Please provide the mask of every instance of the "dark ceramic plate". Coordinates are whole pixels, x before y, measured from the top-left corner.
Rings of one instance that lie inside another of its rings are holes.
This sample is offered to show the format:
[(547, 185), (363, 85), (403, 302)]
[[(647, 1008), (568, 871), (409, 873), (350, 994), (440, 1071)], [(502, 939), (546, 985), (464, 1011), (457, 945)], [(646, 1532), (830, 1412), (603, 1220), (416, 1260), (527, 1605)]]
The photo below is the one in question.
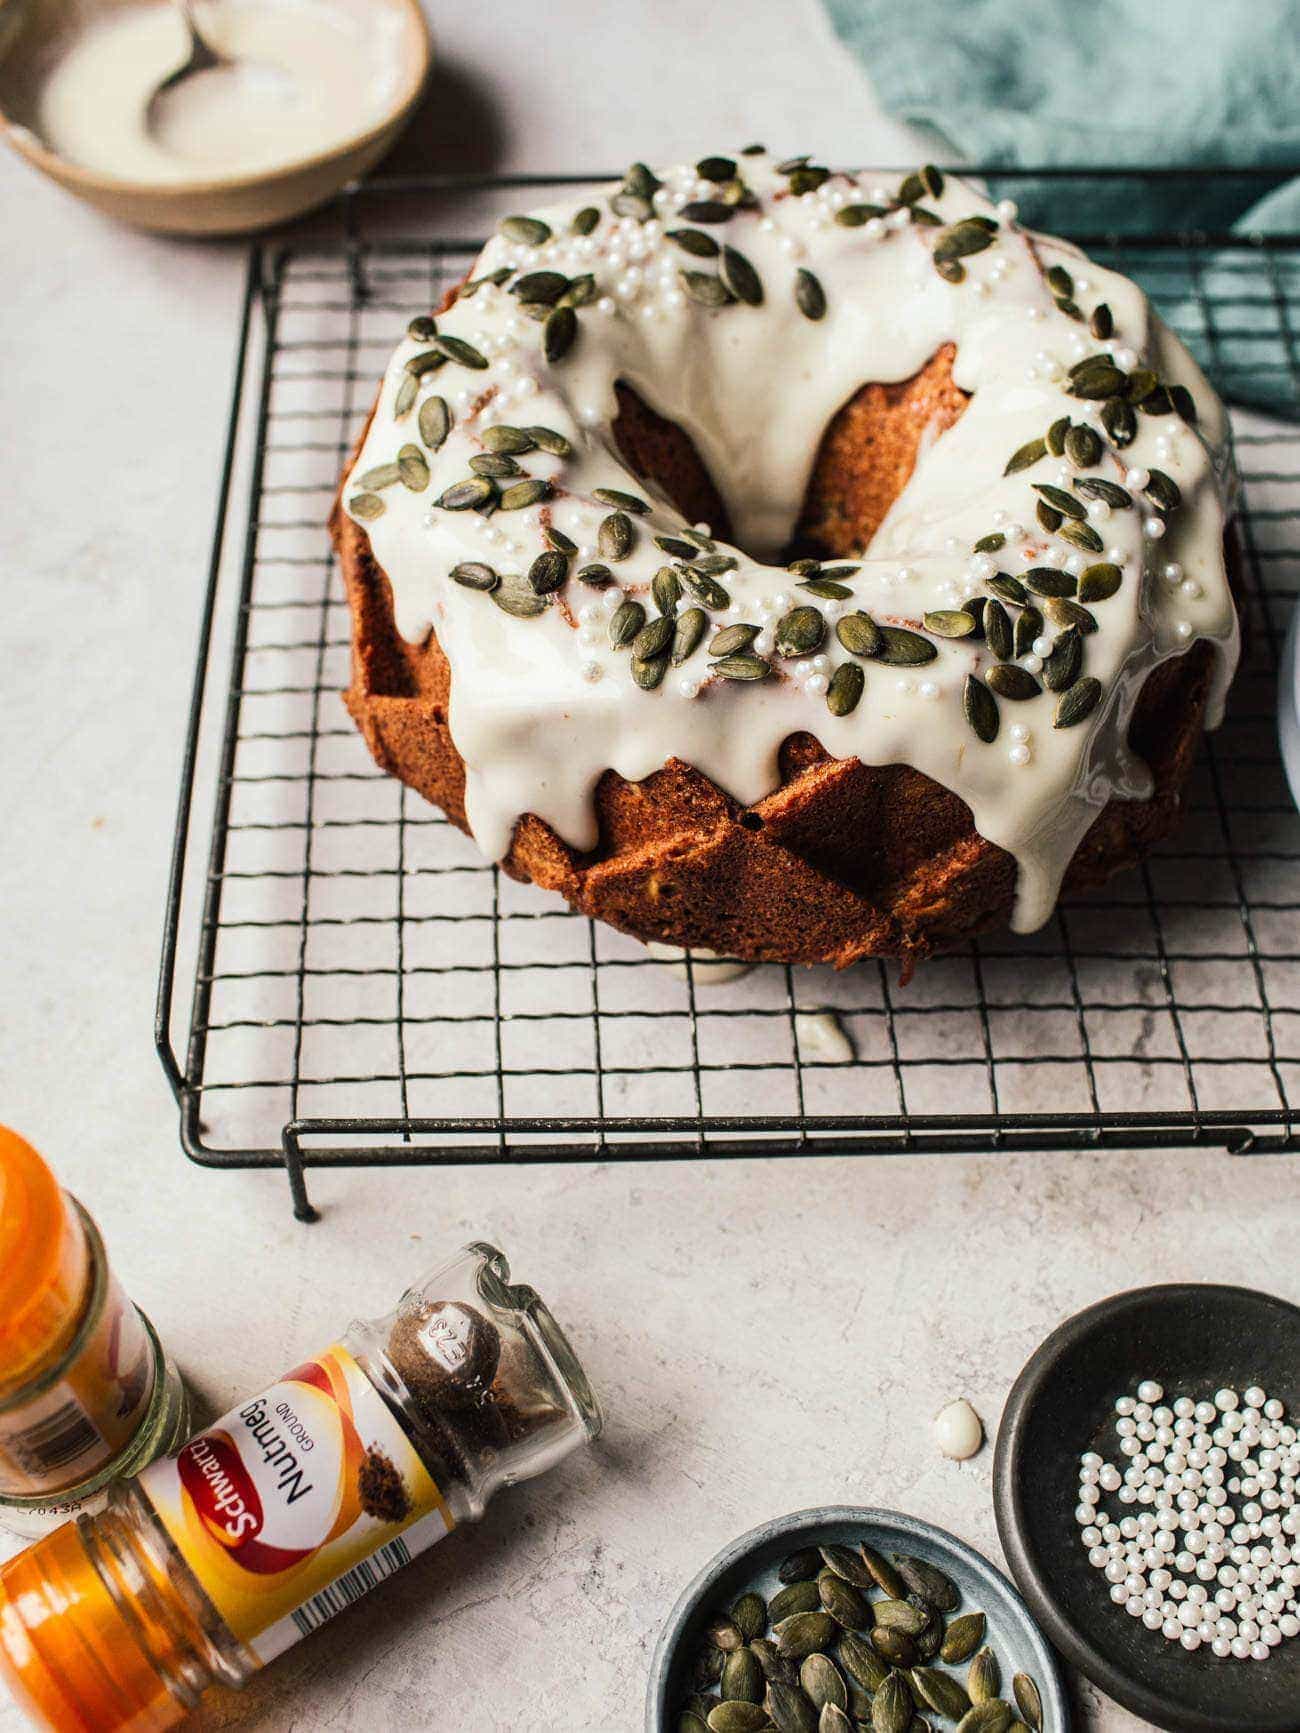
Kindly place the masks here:
[(1068, 1659), (1113, 1698), (1156, 1726), (1178, 1733), (1296, 1733), (1300, 1726), (1300, 1638), (1283, 1643), (1263, 1662), (1216, 1658), (1206, 1646), (1190, 1654), (1143, 1626), (1110, 1600), (1106, 1577), (1088, 1563), (1075, 1518), (1079, 1456), (1107, 1433), (1115, 1399), (1153, 1378), (1172, 1396), (1212, 1397), (1218, 1388), (1259, 1385), (1286, 1404), (1290, 1419), (1300, 1410), (1300, 1309), (1265, 1294), (1229, 1286), (1183, 1284), (1152, 1287), (1117, 1295), (1067, 1320), (1036, 1351), (1011, 1390), (999, 1429), (994, 1468), (996, 1515), (1003, 1548), (1018, 1585), (1049, 1638)]
[(1008, 1579), (977, 1552), (947, 1532), (906, 1514), (880, 1509), (834, 1506), (793, 1513), (766, 1523), (730, 1543), (711, 1560), (683, 1592), (663, 1628), (652, 1662), (647, 1702), (646, 1733), (674, 1733), (678, 1706), (690, 1692), (689, 1671), (708, 1622), (750, 1588), (770, 1597), (780, 1585), (776, 1570), (784, 1556), (804, 1546), (832, 1543), (855, 1545), (864, 1541), (885, 1554), (905, 1553), (927, 1560), (945, 1572), (962, 1592), (962, 1610), (984, 1610), (988, 1620), (988, 1641), (1000, 1662), (1005, 1691), (1016, 1671), (1029, 1672), (1039, 1686), (1044, 1706), (1044, 1733), (1070, 1733), (1069, 1711), (1054, 1655)]

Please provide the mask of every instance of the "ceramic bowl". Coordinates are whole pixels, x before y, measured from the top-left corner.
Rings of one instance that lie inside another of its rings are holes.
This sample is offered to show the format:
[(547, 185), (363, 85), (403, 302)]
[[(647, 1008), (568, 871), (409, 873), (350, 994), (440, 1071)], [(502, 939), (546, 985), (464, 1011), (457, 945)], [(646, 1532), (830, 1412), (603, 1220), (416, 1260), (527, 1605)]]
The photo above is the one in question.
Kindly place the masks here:
[(140, 228), (165, 233), (208, 235), (243, 233), (274, 226), (322, 203), (375, 164), (391, 146), (421, 96), (432, 62), (431, 42), (419, 0), (352, 0), (390, 13), (399, 32), (401, 73), (382, 120), (327, 150), (270, 171), (155, 184), (113, 178), (67, 160), (46, 147), (34, 129), (32, 102), (43, 68), (58, 51), (60, 40), (87, 17), (138, 4), (137, 0), (35, 0), (0, 0), (0, 126), (11, 146), (50, 179), (103, 212)]
[(864, 1541), (885, 1555), (909, 1553), (940, 1567), (960, 1588), (963, 1610), (984, 1610), (988, 1619), (988, 1639), (1001, 1664), (1005, 1689), (1016, 1671), (1028, 1672), (1038, 1684), (1044, 1707), (1044, 1733), (1069, 1733), (1070, 1713), (1054, 1655), (1021, 1598), (1006, 1577), (976, 1551), (942, 1529), (905, 1514), (883, 1509), (832, 1506), (793, 1513), (763, 1524), (728, 1544), (706, 1565), (682, 1593), (662, 1629), (651, 1664), (645, 1723), (646, 1733), (674, 1733), (679, 1704), (690, 1693), (689, 1674), (708, 1622), (750, 1588), (769, 1598), (780, 1585), (776, 1569), (787, 1554), (804, 1547), (832, 1543), (855, 1546)]
[(1080, 1453), (1094, 1447), (1113, 1455), (1112, 1404), (1146, 1378), (1160, 1381), (1169, 1400), (1182, 1393), (1199, 1400), (1226, 1386), (1240, 1390), (1257, 1383), (1284, 1402), (1292, 1417), (1300, 1406), (1300, 1309), (1268, 1295), (1237, 1287), (1183, 1284), (1146, 1288), (1117, 1295), (1067, 1320), (1036, 1351), (1012, 1389), (1000, 1426), (994, 1464), (996, 1516), (1005, 1554), (1026, 1601), (1056, 1648), (1109, 1695), (1154, 1726), (1182, 1733), (1295, 1733), (1300, 1726), (1300, 1639), (1282, 1643), (1264, 1662), (1217, 1659), (1206, 1646), (1190, 1653), (1148, 1629), (1109, 1599), (1109, 1583), (1087, 1560), (1075, 1518)]

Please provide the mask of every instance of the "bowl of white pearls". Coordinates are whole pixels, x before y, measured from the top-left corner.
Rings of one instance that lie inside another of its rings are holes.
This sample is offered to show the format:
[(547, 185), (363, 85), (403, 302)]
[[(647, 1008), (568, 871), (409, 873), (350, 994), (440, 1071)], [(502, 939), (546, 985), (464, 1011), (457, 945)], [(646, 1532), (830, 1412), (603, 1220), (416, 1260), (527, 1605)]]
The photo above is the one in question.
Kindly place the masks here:
[(1036, 1351), (1013, 1386), (999, 1428), (994, 1467), (997, 1524), (1012, 1575), (1042, 1628), (1065, 1657), (1123, 1706), (1171, 1733), (1293, 1733), (1300, 1727), (1300, 1307), (1242, 1287), (1177, 1283), (1117, 1294), (1064, 1322)]

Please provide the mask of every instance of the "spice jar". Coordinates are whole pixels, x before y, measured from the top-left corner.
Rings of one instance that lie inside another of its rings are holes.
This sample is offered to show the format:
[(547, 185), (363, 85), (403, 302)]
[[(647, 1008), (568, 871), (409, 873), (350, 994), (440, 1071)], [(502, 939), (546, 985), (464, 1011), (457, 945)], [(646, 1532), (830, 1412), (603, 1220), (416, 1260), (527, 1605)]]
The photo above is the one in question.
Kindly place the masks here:
[(150, 1733), (176, 1725), (212, 1683), (238, 1688), (261, 1666), (369, 1591), (462, 1522), (477, 1519), (497, 1489), (540, 1474), (601, 1429), (600, 1411), (580, 1366), (549, 1310), (531, 1288), (511, 1283), (504, 1254), (480, 1242), (469, 1246), (406, 1293), (395, 1310), (375, 1321), (353, 1323), (343, 1337), (133, 1480), (113, 1489), (105, 1512), (67, 1525), (0, 1568), (0, 1669), (38, 1725), (59, 1731)]
[(148, 1322), (116, 1283), (94, 1221), (59, 1185), (37, 1151), (14, 1133), (0, 1126), (0, 1525), (26, 1536), (43, 1534), (77, 1511), (102, 1506), (110, 1481), (136, 1471), (184, 1438), (188, 1416), (183, 1384)]

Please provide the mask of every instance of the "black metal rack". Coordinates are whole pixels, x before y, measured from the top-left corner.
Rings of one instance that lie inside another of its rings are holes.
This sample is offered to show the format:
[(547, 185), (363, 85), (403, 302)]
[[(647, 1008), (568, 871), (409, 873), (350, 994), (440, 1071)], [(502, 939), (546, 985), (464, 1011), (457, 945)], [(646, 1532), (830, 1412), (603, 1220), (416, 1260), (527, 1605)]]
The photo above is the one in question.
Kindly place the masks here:
[[(838, 974), (767, 965), (728, 985), (708, 984), (693, 961), (678, 974), (634, 942), (499, 874), (442, 815), (375, 769), (337, 699), (346, 680), (347, 610), (323, 525), (336, 480), (397, 331), (467, 270), (503, 192), (539, 204), (553, 183), (519, 176), (509, 181), (379, 183), (348, 190), (324, 224), (252, 250), (172, 858), (155, 1033), (189, 1156), (213, 1168), (284, 1165), (297, 1215), (310, 1219), (304, 1169), (317, 1166), (686, 1159), (698, 1157), (1212, 1144), (1243, 1155), (1300, 1146), (1300, 821), (1284, 781), (1274, 733), (1280, 647), (1300, 583), (1300, 366), (1300, 238), (1211, 234), (1075, 235), (1097, 258), (1139, 279), (1231, 400), (1268, 392), (1274, 411), (1233, 410), (1243, 487), (1248, 647), (1223, 730), (1205, 744), (1184, 829), (1150, 860), (1094, 896), (1065, 903), (1042, 934), (997, 937), (925, 966), (905, 989), (876, 963)], [(852, 1063), (818, 1055), (803, 1012), (833, 1010), (856, 1048)], [(435, 217), (467, 198), (475, 215), (457, 235), (429, 240)], [(227, 630), (231, 642), (223, 700), (209, 699), (209, 678)], [(248, 509), (239, 556), (233, 559), (237, 480), (246, 470)], [(173, 1043), (182, 980), (192, 989), (184, 1046)], [(205, 867), (194, 802), (213, 800)]]

